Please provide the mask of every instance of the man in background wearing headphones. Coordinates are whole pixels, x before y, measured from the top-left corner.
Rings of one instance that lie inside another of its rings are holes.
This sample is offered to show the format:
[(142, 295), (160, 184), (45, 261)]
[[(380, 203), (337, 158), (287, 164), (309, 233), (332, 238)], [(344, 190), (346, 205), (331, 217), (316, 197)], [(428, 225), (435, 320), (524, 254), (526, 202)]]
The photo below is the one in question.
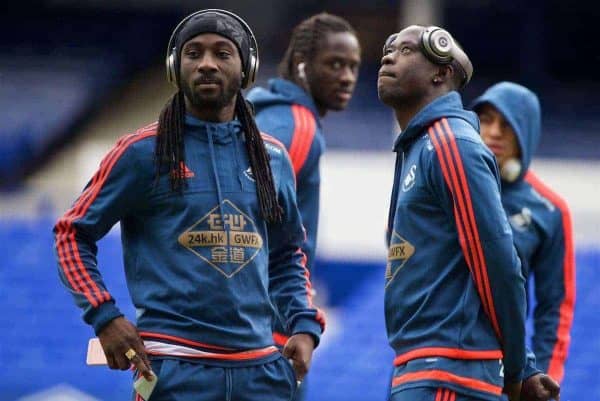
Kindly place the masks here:
[(501, 82), (491, 87), (472, 103), (472, 107), (480, 117), (482, 139), (495, 155), (499, 165), (502, 181), (502, 202), (512, 228), (515, 245), (522, 263), (523, 275), (527, 278), (534, 277), (535, 290), (534, 329), (532, 341), (538, 367), (560, 383), (564, 375), (564, 365), (568, 352), (575, 299), (575, 262), (571, 216), (566, 202), (539, 179), (528, 167), (541, 137), (541, 112), (538, 98), (532, 91), (520, 85), (509, 82)]
[[(158, 122), (120, 140), (104, 160), (81, 196), (55, 226), (56, 246), (61, 279), (84, 312), (84, 320), (95, 328), (111, 369), (127, 370), (132, 364), (150, 382), (156, 382), (151, 401), (184, 400), (220, 401), (227, 400), (291, 400), (298, 382), (306, 373), (325, 324), (322, 314), (312, 306), (309, 283), (301, 247), (305, 237), (296, 203), (293, 169), (284, 147), (271, 137), (261, 136), (240, 90), (253, 82), (258, 64), (257, 44), (249, 27), (238, 16), (223, 10), (202, 10), (184, 19), (173, 32), (167, 52), (168, 79), (179, 88), (162, 111)], [(96, 262), (96, 242), (120, 220), (127, 282), (137, 313), (136, 326), (125, 319), (105, 287)], [(284, 358), (272, 343), (272, 299), (292, 335), (285, 345)]]
[(499, 178), (494, 158), (479, 137), (477, 115), (464, 110), (458, 90), (467, 84), (473, 72), (471, 62), (449, 33), (440, 28), (413, 25), (389, 37), (384, 46), (378, 81), (378, 93), (381, 101), (392, 108), (402, 130), (395, 142), (394, 150), (397, 154), (387, 233), (389, 250), (386, 272), (385, 311), (389, 342), (395, 352), (395, 368), (390, 399), (394, 401), (432, 401), (499, 400), (503, 389), (512, 401), (518, 401), (526, 363), (525, 334), (525, 290), (518, 257), (512, 243), (512, 234), (500, 200)]
[[(322, 131), (321, 120), (329, 110), (340, 111), (345, 109), (352, 96), (358, 76), (358, 71), (361, 60), (360, 46), (355, 32), (351, 25), (341, 17), (325, 13), (320, 13), (305, 19), (294, 28), (289, 45), (279, 66), (279, 77), (270, 80), (268, 88), (255, 88), (249, 92), (248, 97), (255, 107), (257, 124), (261, 130), (275, 137), (285, 145), (290, 155), (296, 177), (298, 204), (307, 238), (303, 250), (307, 256), (306, 266), (312, 274), (315, 255), (319, 214), (320, 177), (319, 164), (321, 156), (325, 150), (325, 139)], [(274, 328), (274, 340), (280, 347), (284, 346), (290, 334), (280, 321)], [(296, 399), (302, 399), (300, 391)]]

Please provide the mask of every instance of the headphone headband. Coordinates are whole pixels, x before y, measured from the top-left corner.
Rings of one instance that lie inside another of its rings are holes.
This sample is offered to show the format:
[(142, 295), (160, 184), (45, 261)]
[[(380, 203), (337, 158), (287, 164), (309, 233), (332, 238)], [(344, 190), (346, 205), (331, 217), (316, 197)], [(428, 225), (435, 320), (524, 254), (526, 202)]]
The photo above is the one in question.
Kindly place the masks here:
[[(232, 18), (240, 24), (246, 33), (249, 41), (249, 52), (246, 63), (243, 67), (242, 76), (242, 88), (245, 89), (255, 81), (259, 64), (258, 51), (258, 47), (256, 39), (250, 27), (242, 18), (230, 11), (219, 9), (205, 9), (193, 13), (184, 18), (175, 28), (170, 37), (167, 49), (166, 58), (167, 80), (179, 89), (179, 84), (178, 80), (179, 74), (179, 60), (180, 54), (175, 43), (180, 32), (188, 21), (196, 16), (208, 13), (214, 13), (224, 15)], [(237, 42), (235, 46), (239, 47)], [(244, 59), (241, 53), (242, 60)]]

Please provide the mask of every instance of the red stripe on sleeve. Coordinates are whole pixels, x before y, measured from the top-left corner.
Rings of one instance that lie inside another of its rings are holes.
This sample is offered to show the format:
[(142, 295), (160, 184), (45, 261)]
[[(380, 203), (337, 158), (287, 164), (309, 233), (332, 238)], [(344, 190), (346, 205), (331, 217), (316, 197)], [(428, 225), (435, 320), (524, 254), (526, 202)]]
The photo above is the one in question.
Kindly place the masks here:
[(96, 283), (90, 276), (81, 259), (75, 238), (76, 232), (73, 222), (84, 215), (101, 190), (110, 172), (120, 157), (131, 144), (150, 136), (155, 135), (155, 130), (150, 127), (140, 131), (136, 134), (130, 135), (121, 139), (102, 161), (99, 169), (94, 176), (90, 185), (82, 194), (72, 207), (57, 223), (56, 244), (59, 256), (59, 263), (69, 283), (73, 285), (74, 281), (79, 284), (72, 288), (77, 292), (83, 293), (93, 307), (111, 299), (110, 294), (106, 291), (101, 291)]
[(63, 242), (65, 241), (66, 234), (63, 234), (65, 228), (63, 222), (58, 222), (57, 227), (56, 244), (59, 262), (64, 274), (74, 291), (85, 294), (84, 295), (93, 307), (97, 307), (98, 303), (91, 294), (89, 289), (83, 282), (72, 261), (72, 258), (68, 257), (64, 248)]
[(316, 131), (316, 123), (310, 110), (303, 106), (297, 105), (292, 105), (292, 114), (294, 122), (294, 130), (290, 146), (289, 153), (296, 176), (300, 171), (306, 162)]
[(454, 134), (445, 117), (442, 122), (451, 147), (452, 153), (456, 161), (462, 189), (463, 189), (466, 199), (467, 213), (475, 238), (475, 242), (470, 245), (475, 248), (475, 253), (478, 257), (480, 262), (479, 266), (483, 280), (483, 289), (488, 300), (489, 310), (489, 317), (499, 339), (502, 339), (500, 328), (497, 317), (487, 272), (486, 262), (481, 243), (473, 209), (473, 205), (462, 161), (456, 143)]
[(56, 244), (59, 256), (59, 263), (62, 268), (65, 275), (71, 284), (74, 276), (77, 285), (72, 288), (77, 292), (83, 293), (93, 307), (97, 307), (103, 295), (97, 286), (93, 285), (88, 281), (86, 276), (80, 270), (75, 257), (71, 239), (71, 232), (66, 222), (62, 220), (57, 226)]
[(96, 198), (105, 182), (112, 169), (120, 157), (130, 145), (138, 141), (154, 134), (151, 132), (144, 134), (132, 134), (121, 139), (102, 162), (99, 172), (99, 177), (93, 187), (91, 185), (87, 190), (87, 195), (84, 201), (81, 197), (77, 203), (77, 209), (73, 211), (73, 215), (80, 217), (84, 215), (87, 210)]
[(96, 307), (104, 300), (110, 300), (110, 295), (106, 292), (101, 292), (89, 275), (81, 262), (75, 239), (75, 232), (72, 226), (72, 220), (79, 218), (83, 215), (91, 203), (89, 200), (95, 198), (95, 194), (99, 192), (98, 183), (101, 186), (115, 162), (115, 158), (121, 148), (130, 138), (135, 137), (135, 134), (121, 138), (118, 142), (102, 161), (99, 170), (93, 177), (90, 186), (86, 189), (73, 206), (63, 217), (58, 225), (57, 242), (57, 248), (62, 249), (63, 256), (68, 262), (69, 268), (63, 268), (66, 275), (70, 272), (74, 274), (80, 286), (74, 288), (75, 291), (83, 292), (86, 297), (92, 306)]
[(101, 291), (95, 282), (90, 276), (81, 259), (76, 240), (75, 239), (75, 229), (70, 230), (69, 240), (71, 245), (72, 253), (74, 255), (76, 264), (83, 275), (85, 282), (92, 284), (93, 290), (93, 295), (102, 302), (105, 301), (109, 301), (111, 298), (110, 294), (105, 290)]
[(496, 334), (500, 337), (499, 327), (495, 318), (495, 311), (489, 288), (489, 284), (487, 280), (487, 273), (477, 229), (473, 215), (471, 199), (462, 164), (462, 160), (458, 151), (452, 131), (446, 133), (438, 121), (434, 126), (435, 130), (430, 130), (430, 135), (440, 162), (445, 180), (455, 200), (454, 212), (459, 236), (459, 241), (468, 266), (473, 276), (484, 310), (492, 322)]
[(294, 130), (292, 134), (292, 140), (290, 144), (290, 147), (288, 151), (290, 155), (290, 159), (297, 151), (298, 146), (297, 142), (301, 140), (297, 133), (302, 129), (301, 124), (303, 124), (303, 121), (298, 114), (298, 113), (296, 108), (294, 104), (291, 108), (292, 118), (294, 125)]
[[(461, 192), (456, 193), (455, 188), (459, 185), (454, 166), (450, 165), (451, 159), (448, 153), (448, 148), (441, 145), (446, 142), (441, 133), (441, 129), (438, 122), (433, 130), (433, 127), (429, 129), (429, 133), (441, 166), (442, 172), (444, 179), (454, 198), (454, 213), (461, 247), (468, 266), (476, 283), (478, 290), (481, 288), (481, 278), (478, 271), (474, 267), (476, 260), (471, 248), (466, 245), (472, 241), (472, 234), (469, 227), (466, 225), (467, 219), (465, 215), (465, 211), (464, 200)], [(483, 294), (480, 294), (484, 308), (487, 308)]]
[(80, 216), (86, 213), (81, 210), (86, 210), (95, 199), (112, 168), (122, 153), (132, 144), (149, 136), (155, 135), (158, 124), (153, 123), (133, 134), (127, 135), (119, 139), (114, 147), (108, 153), (101, 162), (99, 169), (92, 179), (92, 183), (84, 192), (77, 201), (75, 206), (71, 208), (67, 214)]
[(534, 189), (551, 202), (559, 209), (561, 213), (565, 244), (565, 249), (563, 261), (564, 289), (565, 295), (559, 310), (559, 321), (556, 334), (557, 340), (554, 346), (548, 369), (548, 374), (560, 383), (564, 376), (564, 366), (568, 352), (570, 341), (570, 331), (572, 324), (574, 314), (576, 277), (575, 276), (575, 261), (572, 220), (570, 211), (568, 205), (564, 199), (552, 190), (535, 175), (532, 171), (528, 171), (524, 179), (532, 185)]
[(306, 282), (305, 286), (306, 290), (306, 294), (308, 306), (317, 310), (315, 318), (320, 325), (323, 332), (325, 329), (326, 323), (325, 314), (318, 308), (313, 305), (312, 286), (310, 278), (310, 271), (306, 268), (307, 258), (306, 254), (301, 250), (303, 249), (298, 248), (297, 252), (302, 253), (301, 265), (304, 270), (304, 274)]
[[(66, 221), (67, 218), (73, 215), (78, 208), (76, 203), (71, 209), (67, 211), (57, 224), (56, 243), (59, 259), (59, 263), (63, 269), (65, 275), (75, 291), (83, 293), (86, 297), (93, 307), (97, 307), (98, 303), (92, 295), (89, 287), (89, 283), (83, 281), (73, 262), (73, 255), (69, 235), (69, 227)], [(92, 178), (90, 186), (82, 193), (77, 202), (88, 197), (90, 192), (89, 188), (94, 188), (100, 177), (100, 172), (97, 172)], [(109, 157), (111, 153), (109, 153), (102, 162), (100, 166), (100, 171), (105, 162)], [(77, 281), (77, 285), (74, 284), (72, 274)], [(121, 142), (119, 141), (117, 145)]]

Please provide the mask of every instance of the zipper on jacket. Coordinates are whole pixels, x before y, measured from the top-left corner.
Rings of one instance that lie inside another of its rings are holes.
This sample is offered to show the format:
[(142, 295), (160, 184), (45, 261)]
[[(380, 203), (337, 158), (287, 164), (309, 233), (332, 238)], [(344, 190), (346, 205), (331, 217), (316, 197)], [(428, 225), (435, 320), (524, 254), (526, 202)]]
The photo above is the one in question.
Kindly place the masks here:
[(390, 203), (388, 216), (387, 235), (387, 244), (388, 248), (391, 239), (395, 218), (401, 180), (403, 173), (404, 164), (405, 160), (405, 153), (402, 149), (401, 156), (401, 165), (398, 173), (398, 153), (396, 159), (394, 175), (393, 188)]

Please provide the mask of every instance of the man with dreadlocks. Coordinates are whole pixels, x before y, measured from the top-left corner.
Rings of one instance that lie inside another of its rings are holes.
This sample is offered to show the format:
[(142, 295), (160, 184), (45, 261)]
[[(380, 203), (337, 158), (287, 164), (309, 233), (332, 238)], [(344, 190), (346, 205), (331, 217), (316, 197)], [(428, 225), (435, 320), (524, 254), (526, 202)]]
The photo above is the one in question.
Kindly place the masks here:
[[(270, 80), (268, 88), (254, 88), (247, 96), (255, 107), (257, 123), (260, 129), (282, 142), (289, 152), (296, 176), (298, 204), (307, 236), (303, 249), (307, 257), (306, 266), (311, 272), (314, 260), (318, 222), (320, 181), (319, 162), (325, 148), (325, 143), (320, 120), (330, 110), (340, 111), (345, 109), (352, 96), (356, 84), (361, 57), (360, 46), (355, 32), (351, 25), (341, 17), (321, 12), (303, 21), (294, 28), (289, 45), (279, 66), (279, 77)], [(290, 333), (281, 323), (274, 328), (274, 338), (277, 345), (284, 346)]]
[(321, 13), (304, 20), (294, 28), (289, 46), (279, 66), (279, 77), (270, 80), (268, 88), (255, 88), (249, 92), (248, 97), (255, 107), (257, 124), (261, 130), (275, 137), (285, 145), (290, 155), (296, 176), (298, 204), (307, 234), (307, 241), (303, 249), (307, 256), (307, 266), (310, 272), (314, 259), (318, 219), (320, 178), (319, 171), (319, 161), (325, 147), (325, 143), (321, 128), (321, 119), (330, 110), (340, 111), (345, 109), (352, 96), (357, 79), (360, 62), (360, 47), (354, 30), (348, 22), (340, 17), (325, 13)]
[[(307, 370), (325, 324), (322, 314), (312, 306), (310, 286), (301, 248), (305, 236), (296, 202), (293, 170), (283, 145), (268, 136), (262, 137), (240, 90), (253, 81), (258, 62), (255, 38), (246, 23), (235, 15), (223, 10), (203, 10), (186, 17), (173, 32), (167, 54), (168, 75), (179, 89), (161, 112), (159, 122), (121, 139), (102, 161), (99, 169), (72, 208), (55, 224), (55, 243), (61, 279), (83, 311), (84, 320), (95, 329), (111, 369), (126, 370), (132, 365), (150, 382), (158, 378), (151, 400), (289, 400)], [(126, 277), (138, 318), (135, 326), (123, 317), (105, 286), (96, 263), (96, 243), (116, 222), (120, 220)], [(292, 335), (281, 355), (272, 340), (273, 303), (285, 320), (286, 328)]]

